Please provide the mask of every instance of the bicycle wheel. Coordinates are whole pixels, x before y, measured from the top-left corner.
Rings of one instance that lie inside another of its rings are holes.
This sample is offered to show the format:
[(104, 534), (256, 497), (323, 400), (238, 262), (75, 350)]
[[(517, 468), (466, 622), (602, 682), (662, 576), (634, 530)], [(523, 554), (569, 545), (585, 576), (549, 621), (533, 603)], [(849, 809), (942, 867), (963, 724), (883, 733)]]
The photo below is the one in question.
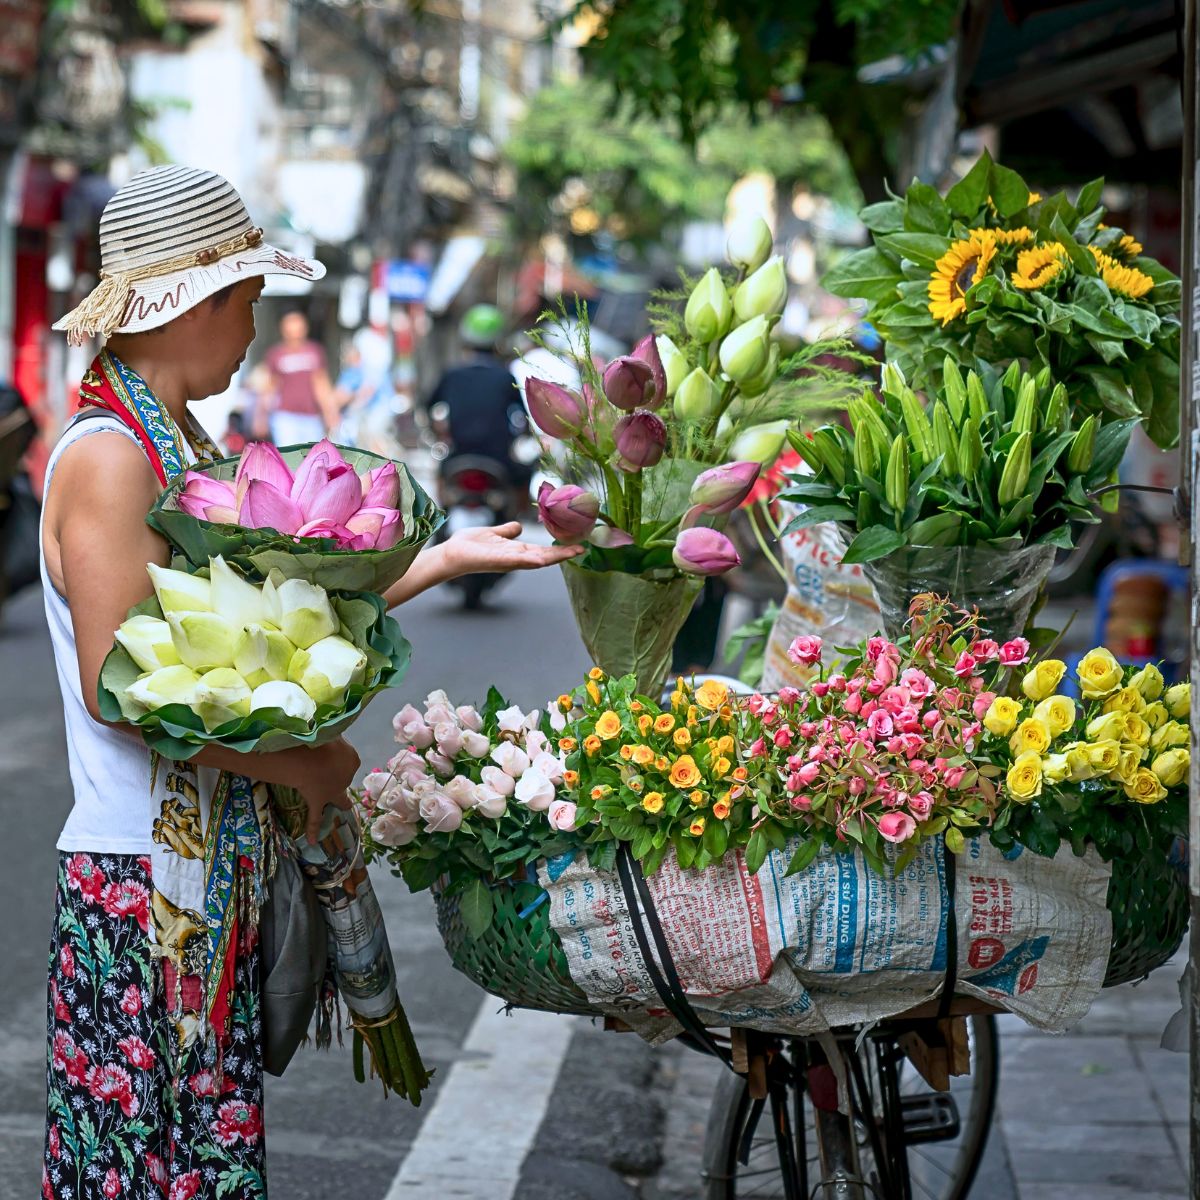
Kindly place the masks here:
[[(965, 1200), (982, 1159), (994, 1111), (999, 1070), (997, 1033), (994, 1017), (968, 1017), (972, 1074), (952, 1079), (950, 1093), (935, 1093), (906, 1061), (900, 1066), (896, 1083), (901, 1105), (908, 1178), (913, 1200)], [(719, 1081), (707, 1124), (704, 1160), (705, 1200), (783, 1200), (792, 1189), (785, 1185), (769, 1107), (754, 1106), (743, 1078), (725, 1071)], [(888, 1169), (875, 1161), (875, 1148), (886, 1136), (888, 1083), (879, 1068), (875, 1045), (869, 1037), (857, 1053), (871, 1100), (858, 1104), (853, 1126), (862, 1176), (881, 1200), (900, 1200), (885, 1190)], [(794, 1085), (789, 1087), (792, 1111), (806, 1109), (805, 1132), (806, 1187), (810, 1192), (821, 1178), (811, 1105), (796, 1095)], [(954, 1136), (940, 1137), (935, 1131), (938, 1124)], [(746, 1162), (741, 1162), (741, 1149), (748, 1140)], [(816, 1191), (819, 1200), (833, 1193)], [(951, 1104), (934, 1098), (948, 1095)], [(887, 1052), (894, 1043), (885, 1042), (882, 1047)]]

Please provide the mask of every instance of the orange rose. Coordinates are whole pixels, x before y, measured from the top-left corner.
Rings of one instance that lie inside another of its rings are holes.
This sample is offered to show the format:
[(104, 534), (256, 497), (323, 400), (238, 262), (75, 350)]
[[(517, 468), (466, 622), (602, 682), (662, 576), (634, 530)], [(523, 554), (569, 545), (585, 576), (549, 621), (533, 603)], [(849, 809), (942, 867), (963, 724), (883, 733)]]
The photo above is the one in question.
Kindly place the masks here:
[(638, 745), (633, 748), (632, 755), (633, 761), (639, 765), (643, 766), (651, 764), (654, 760), (655, 756), (652, 748), (645, 745)]
[(569, 711), (573, 705), (572, 697), (568, 694), (561, 694), (557, 699), (558, 706), (564, 712)]
[(715, 803), (712, 810), (713, 814), (716, 819), (722, 820), (729, 816), (731, 810), (729, 805), (725, 800), (720, 800)]
[(633, 700), (629, 704), (629, 708), (631, 712), (637, 713), (642, 712), (643, 706), (639, 701)]
[(708, 800), (706, 793), (697, 789), (690, 793), (688, 799), (692, 806), (697, 808), (705, 806)]
[(689, 834), (695, 837), (703, 835), (706, 825), (706, 818), (702, 815), (693, 820), (688, 829)]
[(577, 771), (568, 769), (563, 771), (563, 782), (568, 787), (575, 787), (579, 781), (579, 775)]
[(734, 769), (732, 773), (732, 777), (739, 782), (745, 781), (748, 777), (748, 772), (745, 767), (739, 766)]
[(669, 733), (675, 726), (675, 717), (669, 713), (663, 713), (654, 719), (653, 725), (656, 732), (661, 733)]
[(597, 736), (604, 740), (611, 740), (617, 737), (621, 731), (621, 719), (613, 710), (606, 710), (597, 720), (595, 730)]
[(654, 766), (656, 770), (665, 771), (669, 769), (669, 760), (664, 756), (657, 756), (654, 761)]
[(597, 753), (601, 748), (602, 744), (599, 738), (594, 735), (590, 735), (584, 740), (583, 747), (586, 754), (591, 756)]
[(641, 807), (646, 811), (652, 814), (656, 814), (662, 810), (664, 802), (664, 798), (661, 792), (653, 791), (646, 794), (641, 801)]
[(674, 745), (679, 748), (683, 749), (690, 745), (692, 740), (690, 732), (686, 728), (681, 728), (674, 731), (673, 736)]
[(560, 750), (568, 753), (575, 750), (578, 744), (574, 737), (565, 737), (560, 739), (558, 743)]
[(604, 671), (598, 667), (592, 667), (588, 673), (588, 678), (597, 682), (602, 681), (605, 677)]
[(669, 776), (670, 782), (676, 787), (682, 790), (692, 789), (702, 778), (701, 773), (691, 755), (683, 755), (673, 763)]
[(625, 744), (620, 747), (619, 754), (623, 761), (630, 761), (632, 756), (633, 748), (632, 744)]
[(649, 714), (644, 714), (638, 718), (637, 724), (639, 731), (643, 736), (647, 736), (654, 724), (653, 718)]
[(609, 793), (611, 789), (604, 785), (595, 785), (590, 792), (590, 797), (594, 802), (604, 798)]

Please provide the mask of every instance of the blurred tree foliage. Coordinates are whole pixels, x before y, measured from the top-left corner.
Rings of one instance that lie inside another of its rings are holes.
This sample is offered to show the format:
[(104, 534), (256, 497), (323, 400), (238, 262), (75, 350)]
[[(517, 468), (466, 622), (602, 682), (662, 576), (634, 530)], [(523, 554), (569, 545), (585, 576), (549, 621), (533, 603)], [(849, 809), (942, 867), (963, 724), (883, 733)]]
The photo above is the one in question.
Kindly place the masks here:
[(822, 115), (845, 150), (867, 200), (883, 199), (882, 179), (895, 164), (896, 134), (905, 114), (907, 95), (895, 85), (863, 85), (856, 76), (860, 67), (890, 56), (917, 57), (923, 49), (945, 42), (953, 32), (960, 0), (578, 0), (566, 19), (591, 35), (581, 51), (591, 76), (608, 81), (638, 112), (673, 122), (686, 142), (694, 141), (734, 104), (751, 115), (782, 95), (797, 97), (806, 108)]
[(506, 157), (518, 172), (516, 218), (520, 233), (533, 235), (545, 230), (548, 206), (564, 215), (577, 235), (605, 230), (632, 242), (655, 241), (666, 230), (690, 218), (720, 219), (730, 184), (749, 171), (765, 171), (779, 180), (786, 195), (797, 182), (814, 192), (853, 206), (860, 200), (853, 173), (823, 119), (810, 113), (752, 121), (745, 112), (729, 111), (713, 119), (691, 148), (667, 119), (648, 118), (603, 85), (591, 81), (549, 87), (531, 99), (527, 113), (504, 148)]

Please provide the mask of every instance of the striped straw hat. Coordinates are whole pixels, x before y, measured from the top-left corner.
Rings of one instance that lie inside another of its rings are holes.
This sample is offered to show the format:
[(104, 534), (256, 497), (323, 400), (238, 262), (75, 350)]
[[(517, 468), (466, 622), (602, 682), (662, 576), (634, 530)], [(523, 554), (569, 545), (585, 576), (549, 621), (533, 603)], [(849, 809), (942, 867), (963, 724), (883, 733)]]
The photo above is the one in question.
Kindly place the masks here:
[(70, 343), (80, 346), (89, 335), (138, 332), (160, 327), (232, 283), (256, 276), (286, 274), (317, 281), (326, 273), (321, 263), (290, 255), (264, 242), (261, 229), (253, 225), (242, 199), (228, 181), (213, 172), (166, 165), (140, 172), (113, 195), (101, 215), (99, 234), (101, 253), (100, 283), (78, 306), (52, 326), (67, 332)]

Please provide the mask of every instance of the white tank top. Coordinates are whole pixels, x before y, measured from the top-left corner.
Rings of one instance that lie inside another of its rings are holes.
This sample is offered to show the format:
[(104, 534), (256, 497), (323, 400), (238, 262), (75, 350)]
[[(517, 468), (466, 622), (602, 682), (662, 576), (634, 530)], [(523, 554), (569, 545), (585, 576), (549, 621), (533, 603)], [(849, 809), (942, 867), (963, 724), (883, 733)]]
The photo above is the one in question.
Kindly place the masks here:
[[(123, 854), (149, 854), (151, 850), (151, 827), (165, 796), (164, 771), (161, 767), (155, 795), (151, 794), (150, 751), (143, 743), (92, 719), (83, 700), (71, 614), (65, 599), (56, 591), (46, 568), (43, 533), (41, 568), (44, 602), (64, 710), (68, 760), (75, 802), (56, 845), (60, 851)], [(141, 446), (133, 432), (114, 416), (87, 414), (67, 427), (53, 452), (47, 469), (45, 491), (48, 496), (53, 472), (64, 450), (82, 437), (101, 432), (120, 432)], [(202, 794), (210, 796), (219, 774), (214, 769), (200, 768), (197, 780)]]

